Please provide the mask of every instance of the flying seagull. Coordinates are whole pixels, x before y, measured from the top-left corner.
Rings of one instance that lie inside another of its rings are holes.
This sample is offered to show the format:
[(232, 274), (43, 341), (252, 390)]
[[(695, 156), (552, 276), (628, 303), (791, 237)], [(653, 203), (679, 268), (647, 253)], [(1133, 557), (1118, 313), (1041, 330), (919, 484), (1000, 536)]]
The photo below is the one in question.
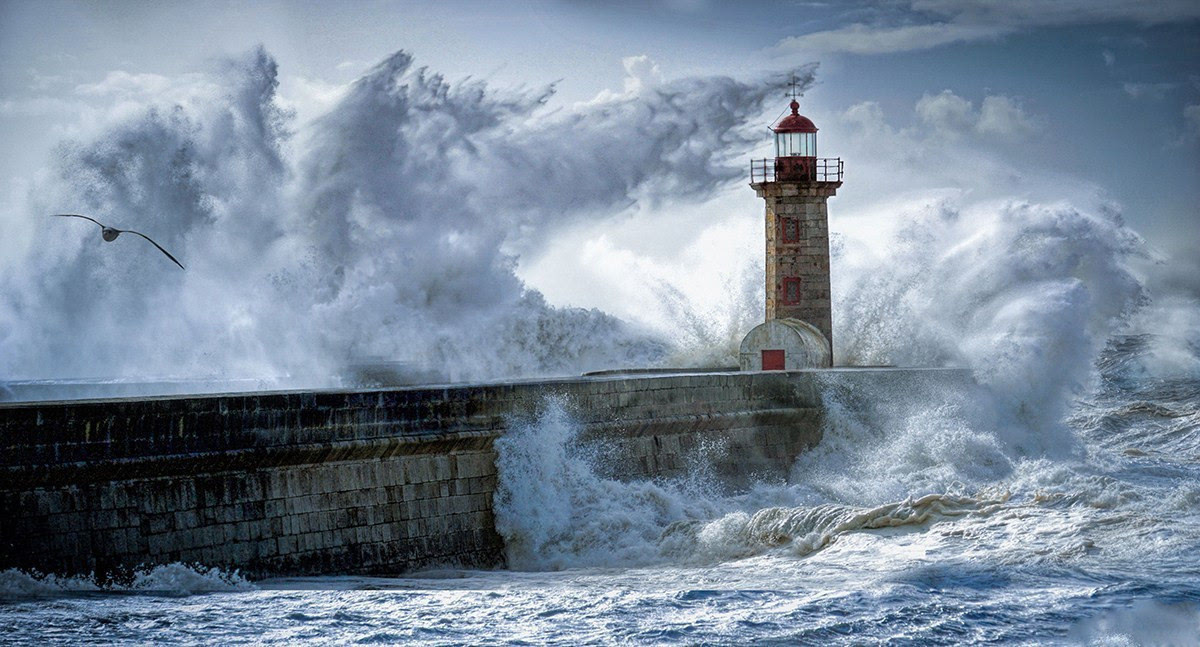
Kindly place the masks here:
[(172, 255), (157, 243), (146, 235), (136, 231), (130, 230), (123, 230), (109, 227), (88, 216), (76, 214), (52, 214), (53, 217), (72, 217), (86, 219), (100, 226), (103, 240), (109, 242), (116, 240), (121, 233), (128, 233), (135, 234), (147, 240), (183, 270), (184, 266)]

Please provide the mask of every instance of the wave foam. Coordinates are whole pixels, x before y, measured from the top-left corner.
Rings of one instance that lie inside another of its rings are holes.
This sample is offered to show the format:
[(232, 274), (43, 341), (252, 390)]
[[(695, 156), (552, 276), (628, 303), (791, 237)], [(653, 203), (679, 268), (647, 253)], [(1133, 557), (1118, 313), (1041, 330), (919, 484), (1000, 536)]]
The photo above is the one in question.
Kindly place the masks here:
[(921, 525), (940, 519), (971, 514), (988, 514), (1007, 501), (1008, 495), (971, 497), (953, 493), (933, 494), (870, 507), (833, 504), (799, 505), (813, 496), (803, 487), (759, 484), (743, 495), (723, 496), (694, 473), (686, 479), (660, 482), (610, 480), (597, 474), (594, 460), (573, 443), (578, 429), (561, 400), (548, 400), (540, 417), (511, 426), (510, 432), (496, 441), (499, 482), (495, 499), (496, 527), (504, 539), (509, 566), (521, 570), (549, 570), (580, 567), (622, 567), (668, 563), (706, 563), (736, 559), (781, 548), (799, 557), (823, 548), (846, 533), (891, 527)]
[(30, 573), (12, 569), (0, 571), (0, 596), (15, 597), (47, 596), (71, 593), (102, 592), (122, 592), (184, 595), (211, 592), (251, 590), (256, 587), (236, 571), (228, 572), (218, 568), (172, 563), (145, 569), (136, 570), (126, 583), (101, 582), (94, 576), (80, 576), (66, 577), (49, 574)]

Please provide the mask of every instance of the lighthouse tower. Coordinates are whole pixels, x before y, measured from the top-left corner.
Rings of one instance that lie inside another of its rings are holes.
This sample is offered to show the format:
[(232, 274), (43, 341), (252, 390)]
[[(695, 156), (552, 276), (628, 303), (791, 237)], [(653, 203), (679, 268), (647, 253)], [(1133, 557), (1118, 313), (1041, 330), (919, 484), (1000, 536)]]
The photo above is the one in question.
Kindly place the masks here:
[[(832, 329), (827, 201), (842, 184), (843, 164), (839, 158), (818, 158), (817, 128), (811, 120), (800, 114), (794, 84), (789, 113), (771, 128), (775, 142), (775, 158), (751, 161), (751, 186), (765, 203), (766, 249), (765, 277), (766, 303), (765, 323), (748, 334), (742, 346), (742, 369), (757, 370), (778, 370), (832, 365)], [(797, 336), (805, 338), (797, 348), (787, 340)], [(824, 347), (823, 353), (813, 347), (814, 342)]]

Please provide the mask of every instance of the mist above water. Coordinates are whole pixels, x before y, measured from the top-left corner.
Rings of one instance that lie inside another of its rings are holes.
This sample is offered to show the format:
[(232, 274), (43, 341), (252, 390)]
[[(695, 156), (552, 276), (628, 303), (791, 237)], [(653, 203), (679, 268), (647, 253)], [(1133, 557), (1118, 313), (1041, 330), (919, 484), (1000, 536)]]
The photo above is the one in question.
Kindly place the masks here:
[[(596, 369), (638, 366), (727, 366), (735, 363), (738, 341), (763, 311), (759, 257), (731, 254), (724, 285), (704, 304), (661, 277), (629, 274), (621, 281), (656, 285), (643, 310), (660, 314), (653, 328), (634, 315), (620, 320), (597, 309), (554, 307), (516, 274), (522, 255), (541, 249), (571, 227), (680, 201), (714, 205), (741, 183), (746, 152), (762, 141), (763, 110), (778, 90), (769, 83), (713, 77), (647, 81), (641, 59), (627, 61), (631, 81), (623, 93), (605, 93), (588, 103), (549, 109), (554, 88), (497, 89), (477, 80), (449, 81), (398, 51), (348, 86), (326, 114), (300, 122), (277, 94), (279, 70), (272, 56), (260, 49), (183, 80), (156, 100), (124, 105), (94, 134), (65, 141), (19, 213), (8, 213), (0, 267), (0, 365), (4, 379), (78, 377), (248, 379), (286, 377), (288, 387), (323, 386), (347, 364), (378, 359), (408, 362), (455, 380), (570, 374)], [(1197, 369), (1188, 345), (1197, 326), (1193, 296), (1154, 293), (1130, 267), (1150, 254), (1112, 207), (1008, 198), (982, 175), (984, 201), (964, 193), (869, 206), (867, 220), (902, 224), (881, 240), (860, 212), (833, 225), (834, 345), (837, 363), (972, 367), (1003, 409), (1037, 432), (1056, 426), (1072, 399), (1092, 378), (1092, 361), (1115, 330), (1157, 328), (1160, 363), (1187, 373)], [(75, 210), (152, 236), (189, 266), (181, 272), (138, 238), (102, 243), (90, 222), (45, 219), (44, 214)], [(864, 143), (882, 139), (920, 151), (909, 132), (861, 126), (861, 109), (843, 115), (847, 153), (864, 157)], [(880, 169), (862, 159), (861, 193), (871, 193)], [(970, 158), (951, 168), (958, 184)], [(802, 88), (814, 81), (810, 68), (799, 76)], [(580, 294), (593, 288), (581, 273)], [(996, 159), (982, 167), (996, 175)]]
[[(311, 376), (317, 386), (349, 361), (377, 357), (439, 368), (450, 380), (569, 374), (594, 369), (657, 364), (671, 349), (658, 335), (593, 309), (553, 307), (515, 275), (516, 253), (580, 218), (602, 216), (638, 201), (649, 204), (681, 194), (700, 201), (741, 173), (739, 156), (759, 136), (746, 125), (760, 114), (772, 86), (720, 77), (682, 79), (608, 95), (564, 110), (544, 108), (555, 88), (502, 90), (474, 80), (450, 82), (398, 51), (353, 83), (332, 110), (313, 121), (299, 124), (276, 94), (279, 74), (275, 60), (261, 49), (232, 61), (161, 101), (127, 107), (96, 135), (62, 143), (53, 165), (12, 220), (0, 288), (0, 365), (6, 378), (187, 376), (215, 377)], [(45, 222), (44, 214), (82, 212), (114, 226), (145, 232), (179, 257), (189, 269), (180, 272), (137, 239), (101, 244), (93, 225), (83, 221)]]

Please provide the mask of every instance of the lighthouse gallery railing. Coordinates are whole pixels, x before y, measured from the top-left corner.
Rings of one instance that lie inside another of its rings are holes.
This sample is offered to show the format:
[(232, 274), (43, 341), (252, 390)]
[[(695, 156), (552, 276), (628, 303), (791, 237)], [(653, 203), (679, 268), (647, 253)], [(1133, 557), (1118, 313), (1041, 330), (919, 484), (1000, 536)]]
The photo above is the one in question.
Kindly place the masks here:
[[(778, 159), (786, 159), (792, 163), (788, 165), (787, 181), (841, 182), (843, 178), (844, 164), (840, 158), (772, 158), (770, 159), (751, 159), (751, 183), (772, 182), (777, 180)], [(802, 160), (808, 163), (797, 165)]]

